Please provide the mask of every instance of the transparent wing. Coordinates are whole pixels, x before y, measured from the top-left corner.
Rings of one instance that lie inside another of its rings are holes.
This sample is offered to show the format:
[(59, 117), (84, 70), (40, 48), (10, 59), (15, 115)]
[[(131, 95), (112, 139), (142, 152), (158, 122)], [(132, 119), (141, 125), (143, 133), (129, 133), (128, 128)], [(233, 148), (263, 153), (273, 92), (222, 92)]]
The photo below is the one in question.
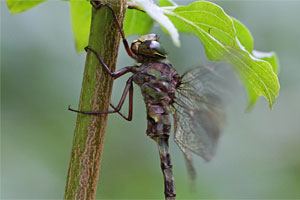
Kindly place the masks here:
[(196, 68), (185, 73), (182, 77), (182, 83), (176, 92), (175, 104), (173, 104), (173, 112), (175, 128), (175, 141), (183, 152), (185, 156), (187, 165), (192, 179), (195, 174), (195, 171), (192, 164), (192, 159), (190, 153), (190, 151), (200, 156), (206, 160), (210, 160), (215, 153), (218, 140), (223, 127), (225, 118), (223, 106), (224, 107), (223, 98), (229, 95), (228, 93), (229, 83), (226, 79), (228, 77), (228, 73), (233, 73), (225, 66), (220, 66), (214, 67), (206, 65), (201, 67)]

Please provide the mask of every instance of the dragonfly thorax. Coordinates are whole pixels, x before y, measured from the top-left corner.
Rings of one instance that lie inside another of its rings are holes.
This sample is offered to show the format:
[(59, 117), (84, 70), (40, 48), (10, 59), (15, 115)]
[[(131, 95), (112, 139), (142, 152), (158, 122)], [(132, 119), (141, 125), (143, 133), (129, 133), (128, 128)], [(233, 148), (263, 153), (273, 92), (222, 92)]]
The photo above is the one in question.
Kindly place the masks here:
[(164, 59), (168, 56), (167, 55), (165, 51), (162, 47), (158, 41), (158, 38), (156, 34), (150, 34), (142, 36), (138, 39), (133, 41), (131, 45), (131, 49), (133, 53), (137, 56), (137, 62), (143, 63), (144, 62), (159, 60)]
[(180, 77), (176, 71), (171, 64), (155, 61), (157, 62), (151, 62), (143, 63), (140, 67), (141, 71), (133, 75), (133, 81), (140, 86), (146, 105), (147, 103), (154, 104), (159, 104), (163, 106), (168, 106), (172, 101), (176, 88), (180, 83)]

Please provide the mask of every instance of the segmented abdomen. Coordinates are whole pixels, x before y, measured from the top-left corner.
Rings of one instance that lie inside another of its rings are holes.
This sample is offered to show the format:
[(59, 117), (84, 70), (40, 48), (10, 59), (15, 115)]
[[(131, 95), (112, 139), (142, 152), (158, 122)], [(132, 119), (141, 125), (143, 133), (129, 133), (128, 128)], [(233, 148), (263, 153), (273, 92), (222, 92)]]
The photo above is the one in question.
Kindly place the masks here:
[(171, 123), (168, 111), (161, 105), (154, 105), (148, 104), (146, 105), (147, 111), (147, 120), (148, 124), (147, 129), (147, 135), (152, 138), (157, 137), (163, 137), (168, 138), (170, 134), (171, 124)]
[(144, 98), (146, 104), (147, 114), (147, 135), (155, 141), (158, 147), (161, 164), (161, 168), (163, 173), (165, 190), (165, 196), (166, 200), (174, 200), (176, 195), (172, 168), (171, 157), (169, 151), (169, 147), (168, 140), (170, 135), (171, 125), (168, 109), (167, 109), (173, 101), (175, 90), (177, 86), (180, 82), (180, 77), (172, 66), (173, 65), (165, 63), (157, 62), (152, 63), (144, 63), (141, 67), (141, 71), (133, 76), (133, 81), (139, 85)]
[(155, 141), (158, 147), (161, 164), (161, 167), (163, 174), (164, 179), (165, 197), (167, 200), (171, 200), (175, 199), (176, 193), (175, 189), (173, 173), (172, 168), (171, 157), (169, 151), (169, 146), (168, 141), (170, 134), (171, 124), (168, 112), (162, 105), (155, 105), (147, 104), (147, 121), (148, 119), (147, 135)]

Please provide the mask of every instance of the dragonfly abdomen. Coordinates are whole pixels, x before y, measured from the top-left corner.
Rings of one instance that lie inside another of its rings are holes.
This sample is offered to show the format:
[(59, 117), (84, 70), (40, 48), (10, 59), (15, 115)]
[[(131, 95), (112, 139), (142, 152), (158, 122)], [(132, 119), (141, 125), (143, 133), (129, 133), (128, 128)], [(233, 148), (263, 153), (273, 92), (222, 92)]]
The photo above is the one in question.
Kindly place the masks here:
[(163, 173), (164, 181), (164, 191), (166, 200), (175, 200), (176, 194), (175, 186), (174, 181), (172, 166), (170, 153), (169, 152), (168, 137), (154, 137), (156, 138), (152, 138), (157, 144), (159, 152), (161, 164), (161, 168)]
[(168, 111), (161, 105), (155, 105), (147, 104), (147, 116), (148, 124), (147, 131), (147, 135), (152, 138), (159, 137), (161, 137), (168, 138), (170, 134), (171, 124), (170, 117)]
[(168, 141), (170, 134), (171, 126), (171, 122), (169, 114), (168, 108), (174, 100), (176, 87), (180, 82), (180, 77), (172, 66), (171, 64), (156, 61), (156, 62), (143, 63), (140, 67), (140, 71), (133, 75), (133, 81), (140, 86), (146, 105), (147, 111), (147, 119), (148, 123), (147, 130), (147, 135), (155, 141), (158, 147), (163, 175), (164, 179), (165, 197), (166, 200), (175, 200), (176, 193), (175, 188), (172, 168), (171, 157), (169, 151), (169, 146)]
[(147, 121), (148, 119), (147, 135), (155, 141), (158, 147), (160, 157), (161, 165), (162, 173), (163, 171), (164, 181), (165, 191), (164, 191), (166, 199), (170, 200), (175, 199), (176, 193), (175, 188), (172, 168), (171, 157), (169, 151), (169, 147), (168, 140), (170, 135), (171, 123), (169, 115), (167, 110), (161, 105), (157, 105), (147, 104)]

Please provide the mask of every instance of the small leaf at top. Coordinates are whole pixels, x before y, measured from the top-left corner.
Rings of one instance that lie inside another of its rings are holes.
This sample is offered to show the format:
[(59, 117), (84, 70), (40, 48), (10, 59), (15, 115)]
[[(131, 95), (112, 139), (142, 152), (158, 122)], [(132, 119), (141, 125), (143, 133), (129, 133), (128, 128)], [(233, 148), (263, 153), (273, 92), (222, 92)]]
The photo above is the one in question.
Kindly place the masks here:
[(6, 0), (6, 3), (11, 13), (15, 14), (16, 13), (22, 12), (32, 8), (43, 2), (48, 1), (46, 0), (33, 0), (35, 1), (27, 0)]

